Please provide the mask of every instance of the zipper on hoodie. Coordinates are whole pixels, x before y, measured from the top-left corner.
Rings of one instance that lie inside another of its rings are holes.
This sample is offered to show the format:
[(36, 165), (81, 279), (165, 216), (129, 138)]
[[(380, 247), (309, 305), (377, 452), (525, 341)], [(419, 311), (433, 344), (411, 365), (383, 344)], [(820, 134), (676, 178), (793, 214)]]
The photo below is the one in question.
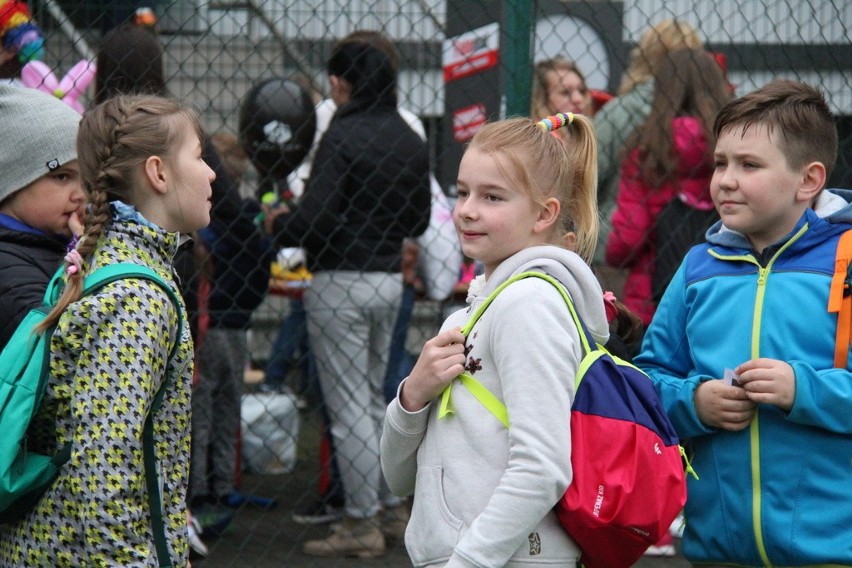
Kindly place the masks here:
[[(722, 255), (710, 248), (709, 253), (716, 258), (725, 261), (743, 261), (756, 265), (758, 269), (756, 297), (753, 314), (750, 354), (752, 359), (760, 358), (760, 337), (762, 317), (766, 286), (774, 264), (779, 257), (808, 230), (809, 224), (805, 223), (785, 244), (781, 246), (765, 265), (761, 265), (753, 254), (739, 255)], [(752, 507), (753, 531), (759, 555), (764, 566), (769, 567), (773, 566), (766, 550), (762, 527), (762, 500), (760, 458), (759, 415), (756, 413), (749, 427), (750, 453), (752, 488)]]

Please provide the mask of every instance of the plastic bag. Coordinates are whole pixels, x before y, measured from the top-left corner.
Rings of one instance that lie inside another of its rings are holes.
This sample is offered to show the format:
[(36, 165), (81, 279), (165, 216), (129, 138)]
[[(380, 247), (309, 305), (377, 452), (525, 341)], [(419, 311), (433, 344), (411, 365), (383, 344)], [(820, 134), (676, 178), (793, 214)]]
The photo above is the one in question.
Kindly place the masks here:
[(241, 411), (242, 423), (242, 453), (243, 463), (246, 470), (254, 473), (274, 475), (292, 472), (296, 464), (297, 444), (299, 433), (299, 414), (294, 396), (289, 394), (260, 394), (253, 393), (243, 395)]

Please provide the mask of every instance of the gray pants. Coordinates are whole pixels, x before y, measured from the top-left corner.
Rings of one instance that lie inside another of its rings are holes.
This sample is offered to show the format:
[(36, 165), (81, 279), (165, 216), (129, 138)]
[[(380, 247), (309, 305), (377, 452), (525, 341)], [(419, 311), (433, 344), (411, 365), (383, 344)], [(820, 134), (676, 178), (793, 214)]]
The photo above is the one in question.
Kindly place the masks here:
[(400, 501), (392, 496), (384, 482), (380, 467), (379, 446), (386, 407), (383, 394), (383, 382), (386, 371), (393, 328), (399, 311), (403, 288), (400, 274), (376, 272), (330, 271), (316, 273), (304, 299), (307, 315), (310, 344), (316, 360), (319, 379), (330, 420), (330, 431), (333, 438), (346, 500), (346, 514), (351, 517), (366, 518), (374, 516), (382, 505), (395, 506)]
[(189, 495), (190, 499), (202, 496), (222, 497), (234, 491), (235, 471), (237, 460), (237, 438), (240, 425), (241, 398), (245, 368), (248, 356), (247, 336), (244, 330), (217, 328), (210, 328), (200, 347), (197, 358), (199, 382), (193, 389), (192, 404), (192, 450)]

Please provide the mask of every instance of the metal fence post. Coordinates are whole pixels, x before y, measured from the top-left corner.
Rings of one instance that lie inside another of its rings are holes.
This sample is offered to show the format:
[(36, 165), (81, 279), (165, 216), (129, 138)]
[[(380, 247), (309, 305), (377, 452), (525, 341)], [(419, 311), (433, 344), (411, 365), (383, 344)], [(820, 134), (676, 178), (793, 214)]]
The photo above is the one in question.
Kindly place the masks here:
[(501, 61), (505, 63), (504, 75), (505, 111), (507, 117), (514, 116), (525, 116), (529, 114), (532, 71), (530, 63), (532, 55), (531, 39), (533, 28), (533, 0), (503, 0), (503, 19), (504, 25), (503, 40), (501, 44)]

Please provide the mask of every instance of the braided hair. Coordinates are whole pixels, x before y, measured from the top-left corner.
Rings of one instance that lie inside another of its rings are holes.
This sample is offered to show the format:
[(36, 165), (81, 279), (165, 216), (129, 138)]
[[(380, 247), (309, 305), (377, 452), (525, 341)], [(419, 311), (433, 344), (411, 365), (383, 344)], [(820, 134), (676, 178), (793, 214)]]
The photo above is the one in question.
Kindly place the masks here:
[(138, 198), (140, 170), (150, 156), (169, 157), (181, 142), (181, 135), (185, 126), (190, 124), (199, 138), (203, 139), (198, 117), (194, 111), (173, 99), (148, 95), (121, 95), (105, 101), (86, 113), (81, 121), (77, 139), (78, 158), (83, 185), (89, 204), (82, 235), (76, 243), (76, 250), (83, 262), (80, 270), (67, 270), (66, 275), (66, 286), (56, 305), (39, 327), (39, 332), (47, 329), (56, 323), (68, 306), (82, 296), (83, 279), (88, 271), (87, 260), (91, 257), (105, 229), (112, 220), (110, 202), (117, 199), (133, 205)]

